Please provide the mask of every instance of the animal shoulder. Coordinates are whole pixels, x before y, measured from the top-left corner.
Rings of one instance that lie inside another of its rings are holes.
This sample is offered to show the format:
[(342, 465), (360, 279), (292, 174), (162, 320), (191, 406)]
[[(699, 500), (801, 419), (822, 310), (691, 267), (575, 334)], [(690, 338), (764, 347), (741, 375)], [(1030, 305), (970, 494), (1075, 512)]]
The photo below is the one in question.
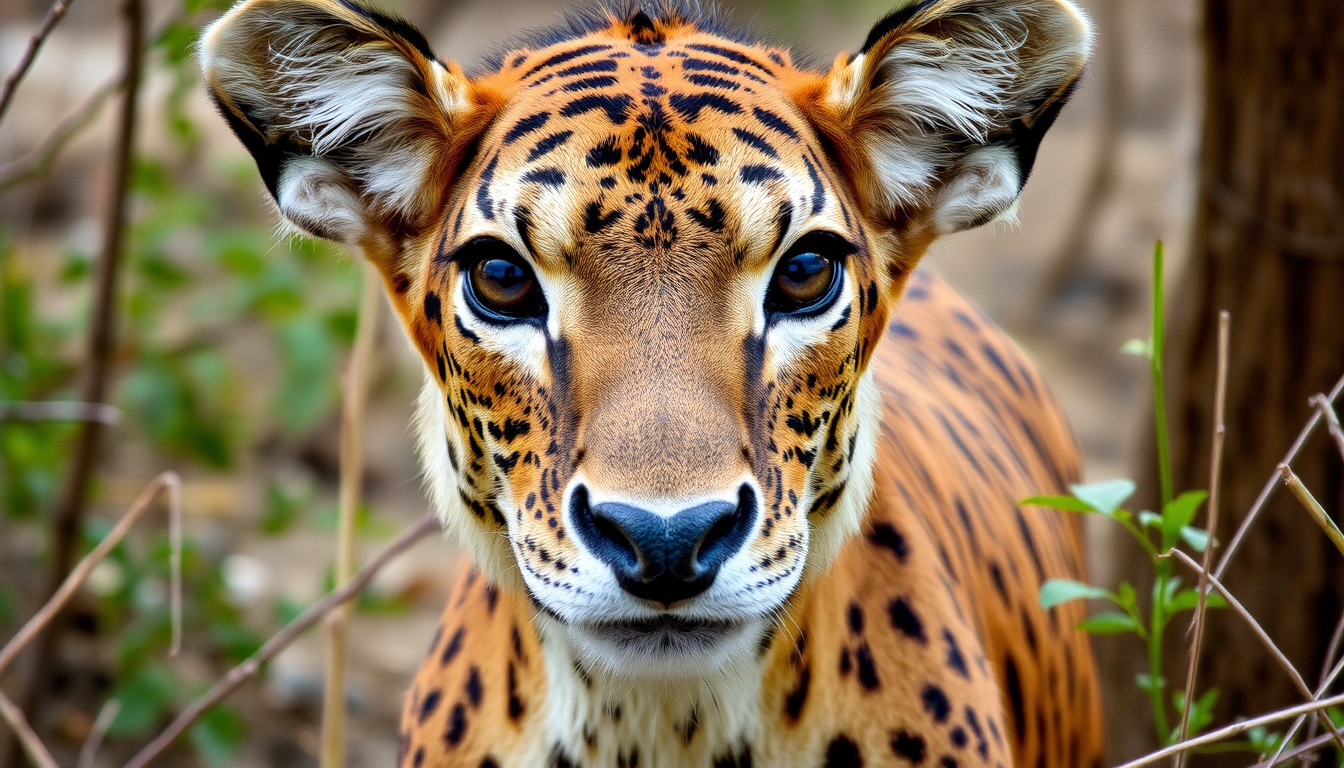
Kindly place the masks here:
[(1101, 763), (1101, 719), (1094, 668), (1077, 604), (1043, 611), (1035, 598), (1047, 578), (1085, 578), (1078, 522), (1017, 501), (1078, 480), (1080, 459), (1060, 410), (1030, 362), (990, 320), (917, 263), (937, 238), (1009, 214), (1032, 168), (1038, 146), (1084, 68), (1092, 27), (1070, 0), (927, 0), (903, 3), (877, 23), (859, 49), (820, 71), (688, 4), (632, 2), (573, 15), (560, 28), (514, 42), (474, 74), (437, 55), (411, 24), (347, 0), (244, 0), (207, 31), (201, 57), (210, 96), (255, 160), (268, 193), (288, 226), (355, 247), (379, 269), (408, 339), (426, 364), (416, 428), (428, 496), (462, 550), (461, 573), (405, 703), (401, 766), (648, 768), (841, 768), (849, 766), (1087, 766)]

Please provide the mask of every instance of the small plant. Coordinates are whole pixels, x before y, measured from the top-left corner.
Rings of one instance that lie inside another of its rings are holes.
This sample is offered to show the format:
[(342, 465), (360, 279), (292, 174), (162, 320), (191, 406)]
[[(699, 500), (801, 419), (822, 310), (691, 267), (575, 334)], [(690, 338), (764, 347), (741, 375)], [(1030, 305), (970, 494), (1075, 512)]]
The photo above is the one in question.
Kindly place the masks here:
[[(1173, 562), (1163, 554), (1183, 545), (1200, 554), (1211, 544), (1208, 532), (1191, 524), (1208, 495), (1205, 490), (1190, 490), (1173, 495), (1163, 380), (1164, 322), (1163, 299), (1163, 247), (1159, 240), (1153, 254), (1152, 322), (1149, 340), (1131, 339), (1120, 351), (1146, 357), (1150, 365), (1158, 461), (1161, 513), (1144, 510), (1135, 513), (1121, 507), (1137, 489), (1133, 480), (1121, 479), (1071, 487), (1072, 495), (1041, 495), (1022, 500), (1021, 505), (1037, 505), (1070, 512), (1100, 515), (1115, 521), (1137, 542), (1149, 559), (1154, 576), (1146, 614), (1136, 586), (1124, 581), (1114, 591), (1068, 579), (1050, 579), (1042, 585), (1038, 599), (1044, 610), (1077, 599), (1105, 599), (1119, 609), (1103, 611), (1079, 623), (1078, 628), (1094, 634), (1135, 634), (1146, 644), (1148, 671), (1136, 677), (1138, 686), (1148, 694), (1157, 738), (1166, 747), (1179, 739), (1181, 718), (1186, 721), (1186, 736), (1194, 736), (1210, 724), (1219, 689), (1211, 688), (1188, 703), (1181, 691), (1175, 691), (1170, 699), (1178, 718), (1173, 726), (1168, 716), (1167, 680), (1163, 674), (1163, 642), (1168, 625), (1178, 614), (1195, 609), (1199, 600), (1198, 588), (1182, 588), (1182, 579), (1173, 573)], [(1249, 740), (1234, 744), (1237, 749), (1261, 752), (1279, 736), (1258, 730)], [(1226, 607), (1226, 601), (1214, 591), (1205, 598), (1208, 608)], [(1223, 744), (1220, 751), (1234, 745)]]

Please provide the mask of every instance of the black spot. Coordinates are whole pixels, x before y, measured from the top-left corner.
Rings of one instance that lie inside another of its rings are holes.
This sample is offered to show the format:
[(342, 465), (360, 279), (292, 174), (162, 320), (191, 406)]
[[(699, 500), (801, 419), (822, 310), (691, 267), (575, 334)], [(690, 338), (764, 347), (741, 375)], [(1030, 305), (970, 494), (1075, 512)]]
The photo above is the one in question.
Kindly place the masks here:
[(989, 565), (990, 574), (995, 587), (1002, 600), (1008, 603), (1009, 599), (1001, 570), (999, 566), (996, 562), (991, 561)]
[(902, 534), (891, 525), (885, 522), (874, 524), (867, 537), (872, 544), (888, 549), (894, 554), (898, 561), (904, 563), (909, 554), (909, 548)]
[(513, 125), (505, 134), (501, 140), (504, 145), (510, 145), (520, 138), (543, 127), (549, 120), (551, 115), (549, 112), (541, 112), (523, 118)]
[(483, 694), (483, 688), (479, 668), (474, 665), (470, 668), (464, 689), (469, 702), (473, 708), (479, 708)]
[(615, 165), (620, 162), (622, 155), (619, 137), (611, 136), (588, 151), (586, 158), (586, 162), (589, 167), (599, 167)]
[(669, 96), (669, 105), (689, 121), (694, 122), (704, 108), (708, 108), (726, 114), (739, 114), (742, 110), (738, 104), (724, 96), (713, 93), (704, 92), (693, 94), (673, 94)]
[(693, 133), (686, 133), (686, 139), (690, 147), (686, 157), (694, 162), (703, 166), (715, 166), (719, 159), (719, 151), (699, 136)]
[(725, 753), (715, 757), (713, 761), (713, 768), (752, 768), (753, 762), (752, 755), (749, 748), (744, 745), (735, 753)]
[(777, 169), (769, 166), (752, 164), (742, 166), (739, 172), (739, 176), (744, 183), (755, 184), (762, 184), (774, 180), (780, 180), (784, 178), (784, 174)]
[(796, 722), (799, 718), (808, 696), (810, 685), (810, 666), (804, 665), (799, 674), (798, 681), (795, 687), (787, 696), (785, 702), (785, 711), (791, 721)]
[(604, 215), (599, 201), (594, 201), (589, 203), (585, 210), (584, 219), (585, 230), (589, 233), (597, 233), (621, 219), (622, 213), (618, 208)]
[(848, 624), (851, 632), (855, 634), (862, 634), (864, 627), (864, 614), (862, 608), (856, 602), (851, 602), (848, 608), (847, 615)]
[(922, 764), (926, 756), (926, 742), (921, 736), (905, 731), (897, 731), (892, 734), (890, 744), (894, 753), (916, 765)]
[(478, 768), (499, 768), (498, 763), (491, 757), (487, 757), (483, 759)]
[(430, 292), (426, 294), (424, 301), (424, 313), (426, 318), (430, 321), (442, 327), (441, 302), (437, 293)]
[(889, 605), (890, 619), (893, 627), (908, 637), (924, 644), (928, 642), (925, 634), (922, 622), (905, 598), (894, 598)]
[[(1013, 734), (1019, 740), (1024, 738), (1026, 713), (1023, 692), (1018, 668), (1014, 656), (1008, 655), (1003, 663), (1006, 692), (1013, 717), (1014, 730)], [(991, 720), (991, 730), (993, 733), (993, 724)]]
[(572, 137), (574, 132), (570, 130), (566, 130), (545, 137), (538, 141), (530, 151), (526, 159), (528, 163), (534, 161), (565, 144)]
[(695, 221), (705, 228), (715, 232), (723, 231), (725, 224), (725, 212), (718, 200), (712, 198), (706, 202), (706, 211), (702, 212), (695, 209), (688, 209), (687, 214)]
[(958, 763), (954, 757), (944, 755), (946, 756), (941, 757), (939, 763), (939, 768), (958, 768)]
[(525, 183), (537, 183), (554, 187), (563, 186), (565, 179), (563, 172), (556, 168), (552, 167), (544, 167), (528, 171), (522, 176), (521, 181)]
[(870, 649), (867, 643), (862, 643), (855, 651), (855, 659), (857, 664), (858, 680), (865, 689), (871, 691), (877, 689), (880, 685)]
[(764, 125), (792, 139), (796, 140), (799, 136), (796, 130), (783, 118), (776, 114), (756, 106), (753, 110), (754, 116)]
[(965, 729), (960, 726), (954, 726), (949, 733), (950, 740), (954, 747), (959, 749), (963, 748), (967, 745), (969, 740)]
[(435, 689), (426, 694), (421, 703), (418, 716), (418, 721), (423, 724), (434, 712), (441, 700), (441, 690)]
[(827, 746), (825, 768), (862, 768), (863, 764), (862, 756), (858, 746), (853, 740), (846, 736), (840, 735), (833, 739)]
[(576, 99), (565, 106), (560, 113), (563, 117), (574, 117), (595, 110), (602, 110), (613, 125), (622, 125), (626, 120), (628, 111), (634, 102), (630, 96), (622, 94), (618, 95), (592, 94)]
[(397, 273), (393, 279), (393, 288), (396, 293), (401, 294), (406, 292), (410, 285), (410, 280), (405, 274)]
[(465, 708), (461, 703), (456, 703), (451, 711), (447, 729), (444, 734), (445, 741), (449, 747), (456, 747), (461, 743), (467, 728), (467, 722)]
[(933, 684), (926, 684), (921, 692), (921, 699), (925, 711), (939, 723), (945, 722), (950, 714), (951, 705), (945, 692), (939, 687)]
[(517, 678), (515, 665), (512, 661), (508, 664), (507, 673), (508, 697), (507, 709), (508, 717), (513, 721), (518, 721), (524, 712), (524, 705), (518, 691)]
[(964, 658), (954, 636), (946, 627), (943, 631), (943, 636), (948, 646), (946, 663), (956, 672), (964, 678), (969, 680), (969, 672)]
[(451, 637), (445, 646), (440, 659), (441, 665), (445, 665), (451, 662), (461, 650), (463, 640), (465, 631), (465, 627), (460, 627)]
[(762, 137), (751, 132), (738, 128), (734, 128), (733, 133), (740, 141), (770, 157), (775, 158), (779, 158), (778, 151)]

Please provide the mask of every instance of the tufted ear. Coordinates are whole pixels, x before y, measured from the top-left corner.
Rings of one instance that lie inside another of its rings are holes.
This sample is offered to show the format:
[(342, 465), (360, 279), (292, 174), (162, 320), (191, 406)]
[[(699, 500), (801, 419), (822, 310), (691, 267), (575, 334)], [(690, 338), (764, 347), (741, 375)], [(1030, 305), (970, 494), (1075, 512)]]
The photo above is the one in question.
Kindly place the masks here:
[(975, 227), (1011, 210), (1031, 170), (1038, 145), (1083, 71), (1092, 38), (1091, 24), (1071, 0), (926, 0), (903, 5), (874, 26), (858, 56), (841, 56), (825, 78), (819, 96), (822, 127), (849, 158), (863, 203), (872, 214), (889, 221), (924, 227), (935, 236)]
[(244, 0), (208, 28), (200, 51), (206, 87), (224, 117), (255, 159), (263, 181), (287, 222), (314, 236), (374, 248), (420, 230), (436, 212), (446, 185), (442, 178), (460, 161), (463, 127), (475, 109), (469, 101), (468, 82), (458, 66), (437, 61), (423, 36), (407, 23), (344, 0)]

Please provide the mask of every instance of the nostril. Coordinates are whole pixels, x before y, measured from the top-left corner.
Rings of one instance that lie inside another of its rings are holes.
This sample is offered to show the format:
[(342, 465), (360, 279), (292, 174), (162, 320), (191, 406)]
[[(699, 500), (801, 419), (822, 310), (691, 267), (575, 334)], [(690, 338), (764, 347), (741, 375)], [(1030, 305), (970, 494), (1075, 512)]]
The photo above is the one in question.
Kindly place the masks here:
[(609, 551), (609, 557), (604, 559), (612, 560), (614, 559), (623, 561), (627, 568), (633, 570), (639, 568), (639, 556), (636, 548), (618, 525), (603, 517), (594, 517), (594, 523), (595, 531), (600, 539), (604, 542)]
[(578, 537), (595, 556), (617, 571), (634, 573), (640, 569), (639, 549), (624, 529), (608, 515), (594, 511), (590, 503), (588, 492), (585, 486), (578, 484), (570, 496), (570, 513), (571, 523)]
[(695, 560), (699, 570), (711, 572), (716, 570), (741, 549), (754, 525), (756, 514), (756, 502), (754, 492), (749, 485), (743, 484), (739, 490), (738, 504), (728, 513), (715, 522), (709, 529), (701, 540)]

